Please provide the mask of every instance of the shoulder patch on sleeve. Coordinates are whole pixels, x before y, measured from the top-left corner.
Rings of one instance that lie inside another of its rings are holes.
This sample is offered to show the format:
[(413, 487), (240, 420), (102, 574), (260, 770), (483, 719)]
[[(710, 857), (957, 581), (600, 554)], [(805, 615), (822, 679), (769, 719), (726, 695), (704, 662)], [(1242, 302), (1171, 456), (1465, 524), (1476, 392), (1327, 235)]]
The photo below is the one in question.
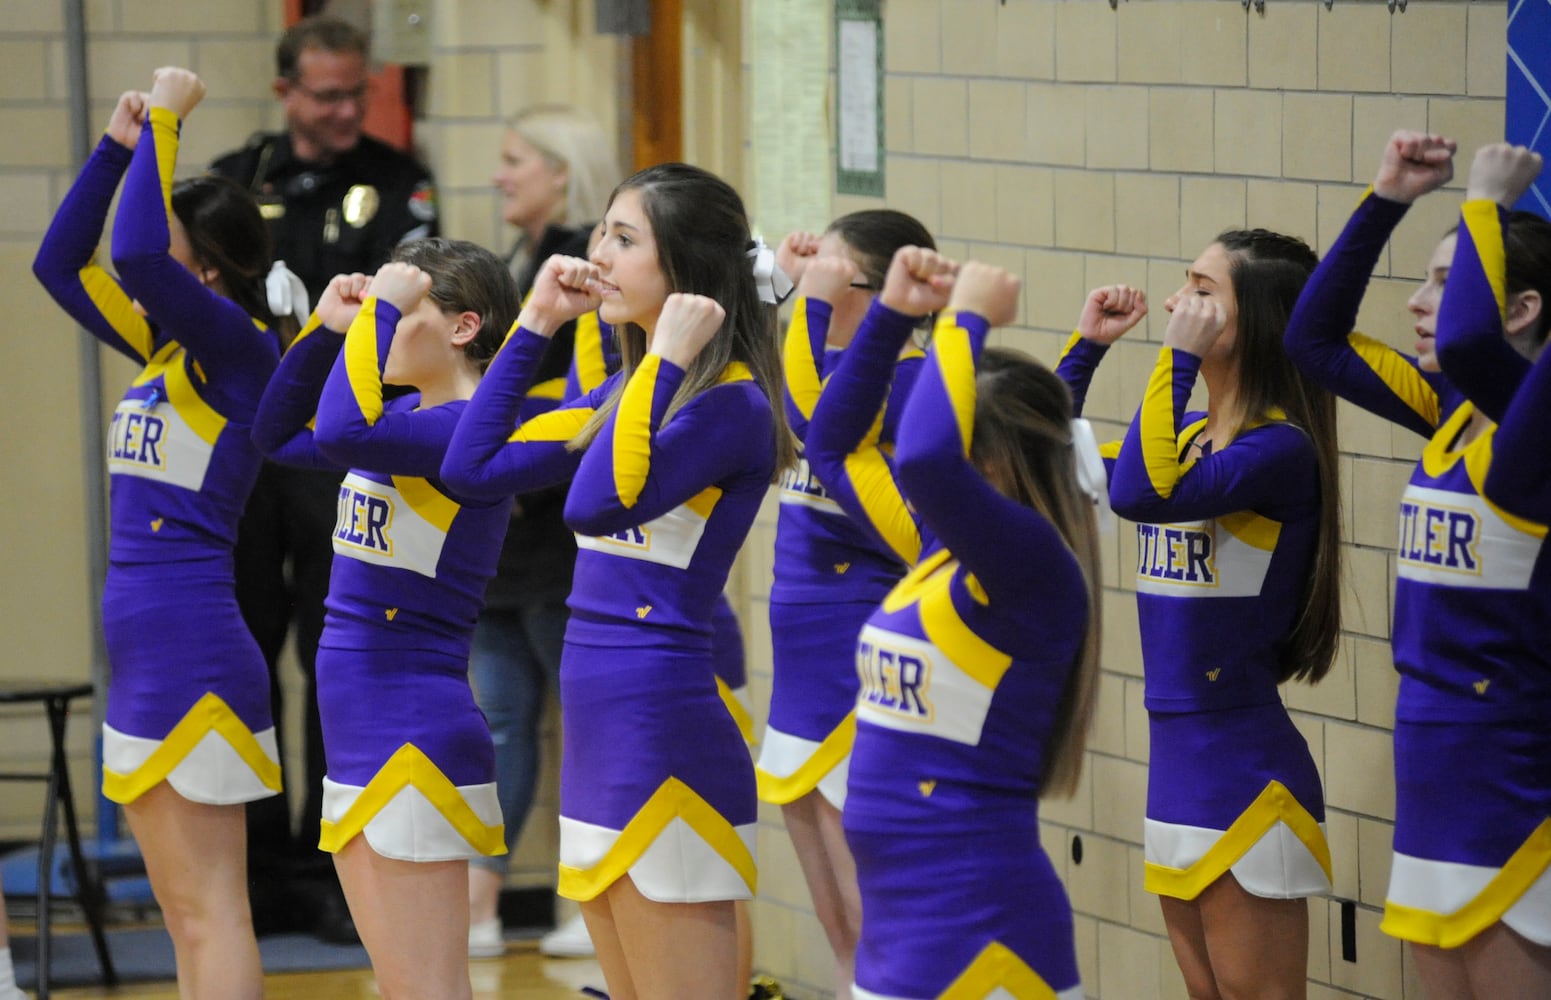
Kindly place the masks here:
[(429, 222), (435, 220), (437, 216), (437, 208), (434, 184), (428, 179), (418, 183), (411, 193), (408, 203), (408, 210), (413, 217), (423, 222)]

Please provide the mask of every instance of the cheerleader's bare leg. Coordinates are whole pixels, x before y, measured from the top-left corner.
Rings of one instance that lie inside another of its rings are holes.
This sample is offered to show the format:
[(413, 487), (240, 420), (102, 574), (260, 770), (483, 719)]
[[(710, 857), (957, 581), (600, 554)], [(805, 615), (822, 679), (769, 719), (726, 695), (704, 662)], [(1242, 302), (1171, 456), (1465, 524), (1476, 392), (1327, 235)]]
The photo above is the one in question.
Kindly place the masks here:
[[(635, 995), (623, 994), (626, 1000), (681, 1000), (687, 996), (712, 1000), (743, 1000), (748, 984), (738, 982), (734, 905), (731, 900), (691, 903), (658, 903), (644, 897), (627, 874), (611, 884), (602, 897)], [(601, 911), (597, 900), (582, 904), (590, 932), (610, 929), (594, 921)], [(608, 979), (611, 998), (621, 1000), (613, 978)], [(594, 939), (602, 962), (606, 945), (596, 935)]]
[(1523, 1000), (1551, 996), (1551, 948), (1533, 943), (1499, 921), (1458, 948), (1446, 949), (1412, 943), (1412, 952), (1428, 999), (1457, 998), (1464, 1000)]
[(1272, 899), (1253, 895), (1242, 888), (1230, 872), (1213, 882), (1192, 901), (1160, 896), (1166, 927), (1192, 1000), (1300, 1000), (1307, 995), (1308, 915), (1307, 899)]
[(146, 864), (153, 891), (174, 944), (180, 1000), (256, 1000), (264, 994), (259, 954), (251, 919), (247, 883), (245, 807), (241, 804), (215, 805), (186, 800), (164, 780), (123, 807)]
[(472, 994), (467, 955), (468, 907), (468, 866), (466, 861), (403, 861), (376, 854), (364, 836), (357, 836), (334, 854), (335, 864), (353, 919), (369, 954), (383, 1000), (470, 1000)]
[(782, 806), (783, 815), (813, 900), (816, 914), (825, 933), (835, 960), (835, 1000), (849, 1000), (855, 975), (855, 954), (861, 926), (861, 902), (854, 861), (844, 838), (840, 812), (816, 789)]

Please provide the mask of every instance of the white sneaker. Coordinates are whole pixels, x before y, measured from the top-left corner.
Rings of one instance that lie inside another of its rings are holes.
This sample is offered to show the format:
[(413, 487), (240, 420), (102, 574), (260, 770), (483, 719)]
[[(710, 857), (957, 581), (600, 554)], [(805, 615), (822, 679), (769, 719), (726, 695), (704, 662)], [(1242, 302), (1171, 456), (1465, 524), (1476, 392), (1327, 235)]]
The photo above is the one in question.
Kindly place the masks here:
[(506, 947), (502, 932), (502, 925), (498, 916), (485, 921), (470, 924), (468, 939), (468, 953), (470, 958), (497, 958), (505, 955)]
[(578, 914), (541, 938), (539, 948), (541, 954), (552, 957), (590, 958), (596, 954), (583, 917)]

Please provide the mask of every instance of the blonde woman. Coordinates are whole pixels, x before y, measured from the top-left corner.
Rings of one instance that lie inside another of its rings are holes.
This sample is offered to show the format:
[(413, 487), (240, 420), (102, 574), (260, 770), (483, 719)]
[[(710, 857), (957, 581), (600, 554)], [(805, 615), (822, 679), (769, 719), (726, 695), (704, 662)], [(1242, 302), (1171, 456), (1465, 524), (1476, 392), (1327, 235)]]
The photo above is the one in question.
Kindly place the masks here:
[[(490, 582), (472, 645), (471, 673), (479, 704), (488, 719), (496, 747), (497, 784), (505, 825), (508, 854), (474, 859), (469, 869), (470, 957), (497, 957), (506, 950), (497, 906), (511, 855), (531, 807), (541, 759), (540, 724), (549, 688), (557, 682), (576, 544), (562, 517), (564, 486), (523, 494), (515, 504), (495, 576)], [(592, 224), (601, 218), (620, 175), (603, 130), (587, 115), (564, 105), (541, 105), (514, 115), (501, 143), (500, 165), (492, 179), (501, 196), (502, 219), (519, 233), (506, 259), (521, 298), (528, 296), (539, 266), (552, 255), (586, 257)], [(527, 406), (529, 415), (554, 407), (564, 395), (564, 380), (576, 350), (577, 326), (592, 332), (585, 347), (597, 353), (595, 312), (558, 328), (543, 358)], [(567, 957), (591, 956), (593, 948), (579, 914), (543, 938), (540, 947), (545, 954)]]

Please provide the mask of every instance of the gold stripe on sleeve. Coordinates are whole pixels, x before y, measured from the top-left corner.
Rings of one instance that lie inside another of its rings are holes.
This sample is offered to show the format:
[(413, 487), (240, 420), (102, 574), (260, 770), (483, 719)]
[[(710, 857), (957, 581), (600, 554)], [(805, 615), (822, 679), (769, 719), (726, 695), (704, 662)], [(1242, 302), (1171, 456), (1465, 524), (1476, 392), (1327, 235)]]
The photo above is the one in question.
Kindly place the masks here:
[(348, 379), (358, 407), (368, 426), (374, 425), (383, 413), (381, 370), (378, 356), (376, 308), (378, 301), (375, 297), (369, 297), (358, 312), (347, 333), (344, 347)]

